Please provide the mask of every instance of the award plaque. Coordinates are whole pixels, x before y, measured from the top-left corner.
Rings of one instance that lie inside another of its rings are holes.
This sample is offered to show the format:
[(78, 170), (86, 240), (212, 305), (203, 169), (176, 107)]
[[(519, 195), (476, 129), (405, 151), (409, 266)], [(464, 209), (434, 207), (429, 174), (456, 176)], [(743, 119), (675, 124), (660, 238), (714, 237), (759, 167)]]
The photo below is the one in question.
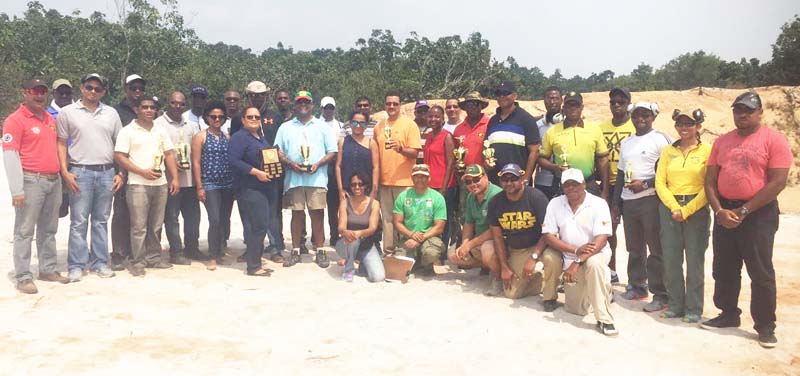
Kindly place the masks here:
[(261, 150), (262, 162), (262, 170), (268, 174), (272, 179), (274, 179), (283, 175), (282, 165), (279, 159), (277, 147), (268, 147)]

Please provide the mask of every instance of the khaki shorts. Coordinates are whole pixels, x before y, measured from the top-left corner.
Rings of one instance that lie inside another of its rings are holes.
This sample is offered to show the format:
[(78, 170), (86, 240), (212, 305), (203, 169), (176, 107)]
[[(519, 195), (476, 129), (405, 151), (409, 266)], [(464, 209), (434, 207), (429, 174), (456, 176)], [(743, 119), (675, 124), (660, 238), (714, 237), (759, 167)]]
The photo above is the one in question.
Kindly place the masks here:
[(321, 210), (326, 208), (326, 202), (327, 188), (311, 187), (293, 187), (283, 194), (283, 208), (295, 211), (302, 211), (308, 208), (308, 210)]
[[(494, 244), (493, 240), (488, 240), (481, 245), (473, 248), (469, 250), (463, 261), (466, 263), (470, 263), (474, 260), (481, 263), (483, 259), (482, 256), (484, 247), (490, 251), (490, 252), (494, 252)], [(448, 258), (454, 257), (457, 247), (452, 247), (448, 249)]]

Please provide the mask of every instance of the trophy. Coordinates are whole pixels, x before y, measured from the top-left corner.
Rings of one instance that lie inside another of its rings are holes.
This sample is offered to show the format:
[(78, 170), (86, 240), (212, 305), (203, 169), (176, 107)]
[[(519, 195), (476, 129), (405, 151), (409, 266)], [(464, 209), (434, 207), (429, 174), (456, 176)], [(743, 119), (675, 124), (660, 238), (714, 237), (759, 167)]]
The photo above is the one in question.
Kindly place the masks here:
[(566, 146), (562, 145), (558, 145), (561, 152), (559, 155), (559, 159), (561, 160), (560, 167), (564, 167), (562, 168), (568, 169), (570, 166), (568, 162), (568, 155)]
[(162, 164), (164, 159), (163, 150), (163, 141), (160, 140), (158, 150), (156, 155), (154, 155), (153, 160), (153, 165), (152, 170), (158, 174), (162, 174), (163, 173)]
[(467, 149), (463, 147), (464, 135), (457, 138), (459, 143), (458, 147), (453, 151), (454, 156), (456, 160), (456, 167), (459, 174), (462, 174), (465, 170), (466, 167), (465, 162), (465, 157), (467, 153)]
[(384, 124), (383, 131), (383, 135), (385, 139), (385, 149), (389, 149), (392, 148), (388, 145), (391, 140), (392, 127), (387, 122)]
[(279, 177), (283, 174), (282, 166), (279, 159), (278, 148), (276, 147), (268, 147), (261, 150), (262, 166), (262, 170), (268, 174), (272, 179)]
[(495, 167), (496, 162), (496, 158), (494, 157), (495, 153), (495, 150), (489, 145), (491, 145), (489, 141), (488, 140), (484, 140), (484, 149), (482, 153), (488, 167)]
[(311, 163), (309, 159), (310, 158), (311, 146), (307, 144), (301, 144), (300, 149), (301, 155), (303, 159), (301, 165), (306, 171), (310, 172), (312, 167)]
[(625, 172), (625, 185), (626, 187), (630, 185), (633, 179), (632, 180), (633, 173), (632, 162), (628, 161), (627, 163), (626, 161)]
[(180, 168), (185, 170), (189, 169), (190, 165), (188, 158), (188, 153), (189, 145), (183, 142), (184, 137), (183, 136), (183, 131), (179, 131), (179, 141), (176, 146), (178, 157), (178, 163)]

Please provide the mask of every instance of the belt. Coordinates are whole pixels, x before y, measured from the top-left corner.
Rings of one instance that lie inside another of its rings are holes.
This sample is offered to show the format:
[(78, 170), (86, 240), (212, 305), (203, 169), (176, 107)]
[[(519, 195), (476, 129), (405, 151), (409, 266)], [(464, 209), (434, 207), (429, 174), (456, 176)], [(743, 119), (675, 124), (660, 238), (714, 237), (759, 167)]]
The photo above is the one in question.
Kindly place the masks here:
[(77, 167), (82, 168), (93, 171), (105, 171), (114, 168), (114, 164), (101, 164), (95, 165), (75, 164), (70, 164), (71, 167)]
[(682, 204), (688, 203), (690, 201), (695, 197), (698, 195), (696, 194), (693, 194), (689, 195), (673, 195), (676, 200), (677, 201)]
[(40, 178), (43, 178), (49, 180), (55, 180), (60, 178), (60, 177), (59, 173), (52, 173), (54, 174), (44, 173), (35, 172), (33, 171), (23, 170), (23, 174), (29, 176)]
[(725, 208), (737, 208), (742, 206), (747, 203), (747, 200), (731, 200), (720, 197), (720, 201), (721, 205)]

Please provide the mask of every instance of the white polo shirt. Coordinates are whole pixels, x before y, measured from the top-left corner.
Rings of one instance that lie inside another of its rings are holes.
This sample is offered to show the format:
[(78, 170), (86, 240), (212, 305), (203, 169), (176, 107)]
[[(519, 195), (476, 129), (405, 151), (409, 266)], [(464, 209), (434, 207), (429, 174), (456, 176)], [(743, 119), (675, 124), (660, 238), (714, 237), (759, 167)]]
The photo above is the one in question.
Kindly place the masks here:
[[(595, 236), (603, 234), (611, 235), (612, 231), (611, 218), (607, 202), (599, 197), (586, 192), (585, 199), (573, 214), (566, 195), (559, 196), (551, 200), (548, 205), (544, 221), (542, 225), (542, 233), (558, 235), (559, 239), (573, 246), (578, 247), (593, 240)], [(564, 261), (563, 267), (565, 271), (577, 258), (576, 254), (567, 253), (562, 253)], [(610, 254), (610, 247), (607, 243), (600, 252)]]
[[(164, 155), (164, 152), (175, 149), (167, 131), (163, 126), (154, 122), (153, 126), (149, 131), (138, 124), (134, 119), (130, 124), (122, 129), (117, 137), (115, 148), (115, 152), (120, 152), (128, 154), (131, 162), (141, 169), (152, 169), (155, 155)], [(129, 171), (128, 180), (128, 184), (139, 185), (157, 186), (167, 184), (166, 176), (163, 172), (160, 178), (153, 180), (148, 180), (141, 176)], [(164, 168), (164, 164), (162, 160), (162, 171)]]
[[(620, 155), (618, 167), (619, 170), (626, 171), (629, 161), (632, 174), (632, 180), (643, 180), (654, 179), (656, 175), (655, 167), (663, 149), (674, 141), (667, 135), (657, 130), (653, 129), (647, 134), (640, 136), (634, 134), (625, 138), (622, 142), (620, 148)], [(623, 188), (621, 195), (622, 200), (631, 200), (656, 195), (654, 184), (652, 186), (636, 194), (628, 188)]]
[[(181, 188), (190, 187), (194, 186), (192, 171), (193, 166), (191, 160), (191, 145), (193, 136), (199, 131), (196, 123), (189, 122), (183, 117), (178, 121), (174, 121), (166, 113), (154, 120), (154, 124), (157, 124), (167, 130), (173, 145), (177, 148), (178, 143), (183, 143), (187, 145), (187, 158), (190, 164), (190, 168), (186, 170), (178, 170), (178, 175), (179, 183)], [(178, 157), (176, 149), (176, 159)]]

